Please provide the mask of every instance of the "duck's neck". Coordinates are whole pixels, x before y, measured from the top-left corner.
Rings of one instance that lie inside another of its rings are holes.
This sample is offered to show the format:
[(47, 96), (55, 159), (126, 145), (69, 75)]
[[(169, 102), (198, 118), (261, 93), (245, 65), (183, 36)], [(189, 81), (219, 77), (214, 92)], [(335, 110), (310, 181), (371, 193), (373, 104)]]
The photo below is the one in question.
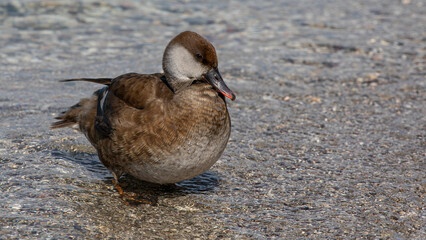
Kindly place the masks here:
[(190, 80), (186, 81), (181, 80), (167, 74), (166, 73), (162, 79), (162, 81), (175, 93), (177, 93), (184, 89), (192, 84), (193, 81)]

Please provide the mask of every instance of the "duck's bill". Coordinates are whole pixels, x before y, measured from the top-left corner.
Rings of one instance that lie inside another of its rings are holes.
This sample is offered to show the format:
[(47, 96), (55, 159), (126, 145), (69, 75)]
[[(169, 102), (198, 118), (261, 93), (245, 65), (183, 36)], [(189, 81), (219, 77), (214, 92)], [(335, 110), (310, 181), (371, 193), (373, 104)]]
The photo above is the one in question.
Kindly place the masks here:
[(215, 88), (216, 90), (232, 100), (235, 100), (236, 96), (233, 92), (233, 91), (228, 88), (221, 76), (218, 70), (219, 69), (213, 69), (203, 75), (203, 78)]

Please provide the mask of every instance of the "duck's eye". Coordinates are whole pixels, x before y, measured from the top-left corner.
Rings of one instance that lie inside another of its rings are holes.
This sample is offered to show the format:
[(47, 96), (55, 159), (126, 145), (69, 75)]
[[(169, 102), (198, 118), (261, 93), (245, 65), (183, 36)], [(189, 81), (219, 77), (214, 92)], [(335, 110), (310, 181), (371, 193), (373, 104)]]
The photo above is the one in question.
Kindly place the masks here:
[(203, 58), (202, 55), (197, 53), (196, 55), (195, 55), (197, 59), (201, 60)]

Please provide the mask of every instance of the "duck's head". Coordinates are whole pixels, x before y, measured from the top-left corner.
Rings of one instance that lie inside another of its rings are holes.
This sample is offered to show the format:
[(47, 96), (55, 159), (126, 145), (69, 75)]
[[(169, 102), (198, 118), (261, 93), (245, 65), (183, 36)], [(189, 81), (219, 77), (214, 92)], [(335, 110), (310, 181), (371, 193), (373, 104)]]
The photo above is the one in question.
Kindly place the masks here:
[(167, 46), (163, 56), (163, 69), (170, 84), (175, 88), (181, 88), (189, 85), (196, 80), (205, 80), (215, 88), (219, 92), (225, 96), (233, 100), (235, 99), (235, 95), (227, 86), (223, 80), (218, 69), (218, 62), (215, 49), (211, 43), (197, 33), (189, 31), (185, 31), (173, 38)]

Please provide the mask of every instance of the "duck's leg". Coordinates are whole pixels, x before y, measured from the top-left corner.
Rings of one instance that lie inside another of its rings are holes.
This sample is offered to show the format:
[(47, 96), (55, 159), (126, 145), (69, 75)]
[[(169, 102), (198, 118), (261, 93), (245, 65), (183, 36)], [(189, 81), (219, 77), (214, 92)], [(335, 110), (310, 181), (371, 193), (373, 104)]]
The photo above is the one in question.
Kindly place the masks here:
[(120, 185), (119, 184), (119, 179), (122, 174), (121, 173), (117, 174), (116, 172), (112, 171), (111, 171), (114, 178), (113, 182), (114, 186), (119, 193), (121, 197), (122, 195), (123, 197), (124, 192)]
[[(113, 183), (115, 188), (119, 193), (121, 198), (124, 200), (125, 204), (129, 205), (137, 203), (136, 204), (136, 205), (141, 204), (151, 204), (153, 203), (149, 201), (136, 199), (123, 191), (122, 187), (119, 184), (119, 177), (123, 174), (120, 172), (121, 173), (117, 173), (113, 171), (111, 171), (113, 175), (114, 178)], [(134, 203), (131, 203), (123, 199), (127, 199), (133, 202)]]

